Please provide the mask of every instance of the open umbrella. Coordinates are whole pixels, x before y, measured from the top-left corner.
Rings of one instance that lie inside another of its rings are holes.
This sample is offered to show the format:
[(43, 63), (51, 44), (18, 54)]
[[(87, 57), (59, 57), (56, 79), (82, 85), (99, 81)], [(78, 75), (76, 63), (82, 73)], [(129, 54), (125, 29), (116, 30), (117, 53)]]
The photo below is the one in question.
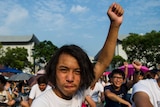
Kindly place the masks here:
[(6, 67), (1, 67), (0, 70), (0, 72), (4, 72), (13, 73), (22, 73), (22, 71), (12, 68)]
[(28, 80), (28, 84), (31, 86), (32, 86), (37, 83), (37, 79), (41, 76), (44, 76), (45, 72), (46, 73), (44, 69), (39, 70), (34, 76), (33, 76)]
[[(128, 64), (128, 76), (126, 77), (130, 77), (132, 74), (133, 76), (133, 74), (135, 70), (132, 64)], [(145, 66), (141, 66), (141, 71), (145, 73), (145, 72), (149, 71), (149, 68)], [(124, 71), (125, 67), (126, 66), (121, 66), (117, 68), (120, 69)]]
[(107, 71), (102, 74), (105, 76), (107, 76), (112, 72), (108, 71), (107, 73)]
[(44, 74), (37, 74), (39, 75), (32, 76), (28, 81), (29, 86), (31, 87), (35, 84), (37, 83), (37, 79), (42, 76), (44, 76)]
[(18, 74), (13, 75), (7, 80), (13, 81), (17, 81), (26, 80), (30, 79), (33, 75), (26, 73), (20, 73)]

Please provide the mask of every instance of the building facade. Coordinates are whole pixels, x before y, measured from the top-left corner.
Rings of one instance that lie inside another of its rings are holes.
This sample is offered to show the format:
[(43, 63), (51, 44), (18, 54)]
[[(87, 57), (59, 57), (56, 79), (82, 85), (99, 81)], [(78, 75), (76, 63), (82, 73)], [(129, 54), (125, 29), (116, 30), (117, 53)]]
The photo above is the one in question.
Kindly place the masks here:
[(37, 44), (40, 42), (37, 37), (33, 34), (32, 35), (20, 36), (0, 36), (0, 42), (2, 45), (4, 50), (9, 47), (12, 48), (20, 47), (18, 48), (25, 47), (23, 48), (27, 49), (28, 55), (28, 59), (33, 65), (34, 63), (34, 58), (32, 56), (34, 51), (34, 47), (36, 43)]
[[(128, 58), (126, 53), (123, 49), (122, 45), (122, 41), (118, 39), (117, 40), (117, 44), (116, 44), (114, 56), (120, 55), (118, 56), (120, 56), (124, 59), (127, 60)], [(99, 54), (101, 50), (96, 54), (96, 56), (94, 58), (93, 62), (95, 63), (97, 61)], [(111, 65), (110, 64), (109, 68), (107, 68), (108, 71), (112, 71), (113, 69)]]

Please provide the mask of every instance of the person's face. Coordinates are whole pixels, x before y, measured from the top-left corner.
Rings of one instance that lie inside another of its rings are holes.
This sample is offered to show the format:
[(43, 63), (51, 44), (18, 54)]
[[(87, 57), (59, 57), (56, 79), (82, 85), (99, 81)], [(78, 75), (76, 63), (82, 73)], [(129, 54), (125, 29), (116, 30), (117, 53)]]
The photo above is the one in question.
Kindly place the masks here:
[(112, 78), (111, 79), (112, 84), (117, 88), (120, 88), (124, 81), (122, 75), (118, 74), (114, 74)]
[(55, 89), (57, 91), (55, 91), (58, 96), (62, 97), (63, 95), (67, 96), (71, 96), (70, 97), (74, 95), (77, 90), (79, 89), (80, 83), (80, 67), (76, 59), (70, 55), (66, 54), (61, 54), (59, 58), (58, 65), (57, 63), (56, 70), (56, 85), (58, 89), (59, 90)]
[(154, 78), (154, 79), (158, 79), (160, 77), (156, 74)]
[(43, 91), (46, 89), (47, 85), (48, 84), (42, 83), (40, 85), (39, 83), (39, 88), (42, 92)]
[(136, 82), (138, 82), (138, 81), (143, 79), (143, 76), (137, 73), (138, 74), (134, 74), (133, 76), (133, 80)]

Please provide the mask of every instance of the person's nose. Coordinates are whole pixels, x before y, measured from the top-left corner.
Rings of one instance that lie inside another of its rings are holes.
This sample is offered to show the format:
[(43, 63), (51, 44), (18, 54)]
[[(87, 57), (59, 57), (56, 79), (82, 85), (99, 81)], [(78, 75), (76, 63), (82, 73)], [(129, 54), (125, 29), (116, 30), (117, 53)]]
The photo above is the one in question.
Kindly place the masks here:
[(73, 82), (74, 76), (73, 72), (71, 71), (70, 70), (67, 74), (67, 78), (66, 81), (71, 82)]

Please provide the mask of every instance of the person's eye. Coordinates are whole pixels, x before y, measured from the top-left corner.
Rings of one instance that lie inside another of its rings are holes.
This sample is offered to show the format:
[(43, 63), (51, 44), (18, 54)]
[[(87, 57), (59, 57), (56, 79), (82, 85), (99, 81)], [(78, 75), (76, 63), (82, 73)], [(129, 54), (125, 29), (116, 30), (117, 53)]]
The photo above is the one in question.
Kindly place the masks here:
[(59, 71), (63, 72), (67, 72), (67, 69), (65, 68), (59, 68)]
[(75, 74), (80, 75), (80, 70), (75, 70)]

